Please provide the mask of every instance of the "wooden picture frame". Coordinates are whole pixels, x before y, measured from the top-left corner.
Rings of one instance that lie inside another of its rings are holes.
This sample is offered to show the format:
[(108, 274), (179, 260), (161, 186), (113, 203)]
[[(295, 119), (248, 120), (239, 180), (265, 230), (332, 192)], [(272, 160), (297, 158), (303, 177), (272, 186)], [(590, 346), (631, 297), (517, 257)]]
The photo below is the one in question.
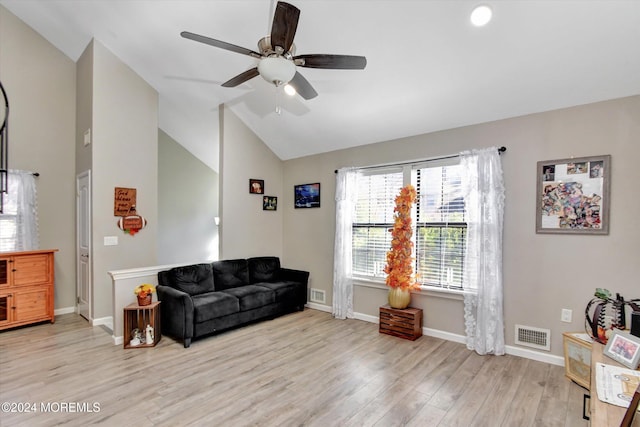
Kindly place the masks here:
[(609, 212), (611, 159), (610, 155), (597, 156), (563, 159), (537, 162), (536, 221), (536, 233), (575, 234), (609, 234)]
[(602, 353), (623, 365), (631, 369), (636, 369), (640, 362), (640, 338), (634, 336), (628, 333), (620, 331), (614, 331), (612, 335), (608, 340), (605, 348)]
[(320, 189), (320, 183), (314, 183), (310, 184), (294, 185), (294, 206), (296, 209), (301, 208), (320, 208), (320, 198), (321, 194)]
[(264, 194), (265, 189), (264, 188), (264, 180), (260, 179), (249, 179), (249, 193), (252, 194)]
[(591, 354), (592, 350), (590, 342), (579, 337), (587, 334), (581, 333), (563, 333), (563, 340), (565, 367), (565, 376), (586, 389), (590, 389), (591, 373)]

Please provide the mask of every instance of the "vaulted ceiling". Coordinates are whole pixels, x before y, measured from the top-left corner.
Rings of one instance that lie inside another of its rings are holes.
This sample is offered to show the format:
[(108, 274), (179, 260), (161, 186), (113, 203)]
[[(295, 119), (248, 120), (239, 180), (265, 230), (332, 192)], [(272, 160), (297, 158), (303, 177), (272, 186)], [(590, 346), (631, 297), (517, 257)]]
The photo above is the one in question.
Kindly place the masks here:
[[(470, 24), (469, 14), (478, 1), (290, 0), (301, 12), (295, 39), (297, 54), (325, 53), (367, 56), (367, 67), (363, 70), (330, 70), (297, 68), (320, 95), (310, 100), (278, 94), (275, 87), (258, 76), (235, 88), (223, 88), (220, 84), (257, 64), (258, 59), (181, 38), (180, 31), (189, 31), (257, 51), (256, 41), (270, 33), (276, 1), (269, 0), (83, 0), (0, 0), (2, 4), (75, 61), (93, 37), (104, 45), (160, 92), (160, 127), (216, 171), (218, 167), (218, 107), (226, 103), (282, 160), (286, 159), (478, 123), (625, 96), (640, 94), (640, 1), (546, 1), (485, 1), (493, 9), (493, 21), (481, 28)], [(275, 113), (276, 105), (281, 106), (281, 114)]]

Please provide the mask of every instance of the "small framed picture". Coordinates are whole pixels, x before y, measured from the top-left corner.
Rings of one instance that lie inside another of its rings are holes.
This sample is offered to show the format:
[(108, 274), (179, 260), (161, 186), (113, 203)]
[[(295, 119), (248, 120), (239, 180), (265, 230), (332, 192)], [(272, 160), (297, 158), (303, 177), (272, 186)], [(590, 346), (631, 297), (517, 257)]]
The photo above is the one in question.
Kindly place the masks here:
[(625, 366), (631, 369), (635, 369), (638, 367), (640, 360), (640, 338), (634, 336), (624, 332), (619, 331), (615, 331), (611, 337), (610, 337), (604, 350), (604, 354)]
[(311, 184), (294, 185), (294, 208), (315, 208), (320, 207), (320, 183), (315, 183)]
[(586, 333), (563, 333), (563, 341), (565, 365), (565, 375), (577, 384), (587, 389), (590, 389), (591, 371), (591, 339)]
[(270, 211), (276, 211), (277, 209), (277, 197), (271, 196), (264, 196), (263, 199), (263, 210)]
[(264, 192), (264, 180), (258, 179), (249, 179), (249, 193), (254, 194), (263, 194)]

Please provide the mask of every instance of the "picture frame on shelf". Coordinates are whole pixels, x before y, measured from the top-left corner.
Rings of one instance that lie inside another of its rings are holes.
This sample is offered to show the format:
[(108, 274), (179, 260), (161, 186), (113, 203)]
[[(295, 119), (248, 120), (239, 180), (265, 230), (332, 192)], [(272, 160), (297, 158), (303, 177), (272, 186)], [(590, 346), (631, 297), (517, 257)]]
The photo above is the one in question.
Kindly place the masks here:
[(296, 209), (301, 208), (320, 208), (320, 198), (321, 194), (320, 183), (313, 183), (311, 184), (303, 184), (294, 186), (294, 206)]
[(591, 380), (591, 353), (592, 349), (590, 337), (584, 333), (563, 333), (563, 342), (565, 365), (565, 376), (584, 388), (589, 389)]
[(264, 192), (264, 180), (260, 179), (249, 179), (249, 193), (252, 194), (263, 194)]
[(611, 155), (594, 156), (544, 161), (537, 162), (536, 220), (536, 233), (575, 234), (609, 234), (609, 220), (611, 160)]
[(605, 348), (603, 354), (627, 367), (631, 369), (637, 369), (640, 362), (640, 338), (634, 336), (628, 333), (620, 331), (614, 331), (612, 335), (609, 339)]
[(277, 197), (273, 196), (264, 196), (263, 199), (263, 210), (270, 211), (276, 211), (277, 209)]

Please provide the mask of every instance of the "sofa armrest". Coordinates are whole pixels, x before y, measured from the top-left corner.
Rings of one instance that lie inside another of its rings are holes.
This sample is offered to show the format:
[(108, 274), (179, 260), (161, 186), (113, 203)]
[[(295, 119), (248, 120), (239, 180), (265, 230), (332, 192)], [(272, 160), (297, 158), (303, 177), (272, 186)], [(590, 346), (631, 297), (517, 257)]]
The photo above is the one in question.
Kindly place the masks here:
[(308, 282), (309, 272), (305, 271), (298, 270), (285, 268), (281, 268), (280, 271), (279, 278), (282, 280), (287, 280), (299, 282), (306, 286)]
[(281, 280), (285, 280), (298, 282), (301, 285), (299, 294), (296, 303), (299, 310), (303, 310), (304, 306), (307, 302), (307, 297), (308, 293), (307, 289), (308, 285), (309, 272), (305, 271), (298, 270), (285, 268), (281, 268), (279, 272), (279, 276)]
[(191, 340), (194, 334), (194, 309), (193, 302), (190, 295), (174, 288), (167, 286), (158, 285), (156, 288), (158, 295), (158, 299), (162, 302), (160, 310), (161, 312), (161, 318), (162, 332), (174, 337), (183, 339), (186, 347)]

